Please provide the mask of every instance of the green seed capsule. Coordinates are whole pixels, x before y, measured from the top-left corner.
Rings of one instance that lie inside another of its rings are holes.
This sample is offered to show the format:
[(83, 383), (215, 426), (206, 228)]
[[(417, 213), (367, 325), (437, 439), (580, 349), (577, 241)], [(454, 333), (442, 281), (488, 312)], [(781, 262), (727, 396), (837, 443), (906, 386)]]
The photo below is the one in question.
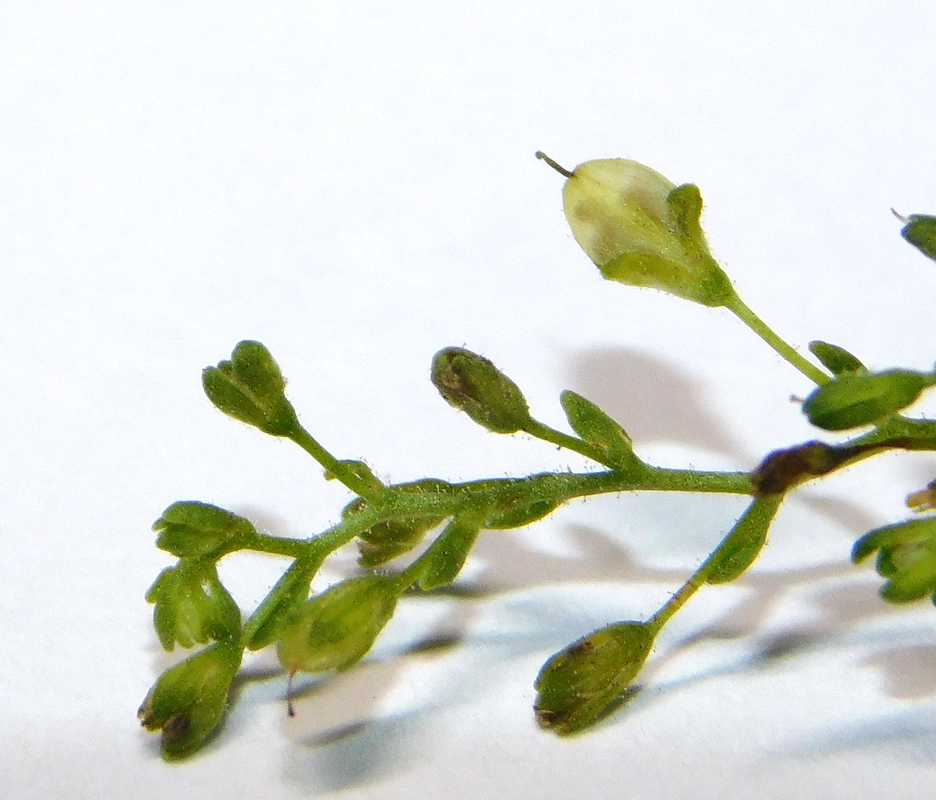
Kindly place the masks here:
[(904, 370), (891, 370), (879, 373), (855, 373), (842, 375), (816, 389), (808, 396), (803, 405), (803, 410), (812, 424), (826, 430), (843, 430), (875, 423), (898, 412), (916, 401), (920, 394), (932, 381), (931, 376)]

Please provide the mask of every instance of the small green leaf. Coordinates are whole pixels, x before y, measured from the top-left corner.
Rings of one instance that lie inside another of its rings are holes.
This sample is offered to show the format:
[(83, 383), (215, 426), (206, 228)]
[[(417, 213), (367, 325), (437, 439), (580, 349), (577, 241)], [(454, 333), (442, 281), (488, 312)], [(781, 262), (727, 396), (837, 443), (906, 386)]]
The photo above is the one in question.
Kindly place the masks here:
[(755, 499), (737, 522), (713, 556), (711, 570), (707, 575), (706, 580), (708, 584), (721, 584), (736, 580), (752, 565), (765, 545), (769, 528), (783, 499), (783, 494), (774, 494)]
[(642, 668), (652, 648), (656, 630), (644, 623), (624, 622), (601, 629), (575, 642), (549, 659), (542, 668), (534, 684), (538, 692), (535, 709), (540, 726), (560, 735), (569, 735), (588, 728), (602, 719), (617, 706)]
[(843, 348), (820, 340), (814, 340), (808, 344), (809, 349), (830, 372), (837, 376), (855, 372), (867, 372), (866, 368), (859, 359)]

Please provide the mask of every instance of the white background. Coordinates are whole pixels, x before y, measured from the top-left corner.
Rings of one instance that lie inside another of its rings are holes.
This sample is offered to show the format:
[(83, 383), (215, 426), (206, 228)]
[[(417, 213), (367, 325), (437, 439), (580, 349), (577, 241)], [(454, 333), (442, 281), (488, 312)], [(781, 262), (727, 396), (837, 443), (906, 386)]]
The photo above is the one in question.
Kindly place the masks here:
[[(381, 3), (5, 2), (0, 10), (0, 612), (0, 789), (9, 797), (512, 797), (931, 797), (936, 787), (936, 612), (929, 603), (894, 609), (879, 602), (873, 570), (848, 564), (852, 541), (871, 527), (904, 518), (903, 497), (936, 476), (933, 455), (890, 455), (803, 490), (783, 508), (765, 555), (738, 585), (704, 589), (662, 635), (643, 679), (647, 690), (625, 711), (592, 733), (564, 742), (535, 728), (532, 681), (546, 656), (613, 619), (645, 618), (683, 581), (742, 510), (738, 497), (636, 496), (580, 502), (522, 533), (487, 533), (460, 583), (469, 596), (407, 601), (364, 665), (340, 677), (302, 683), (294, 721), (284, 715), (285, 679), (270, 652), (256, 655), (224, 731), (192, 762), (167, 766), (134, 714), (149, 685), (173, 659), (158, 648), (143, 593), (170, 558), (156, 549), (150, 525), (172, 501), (195, 498), (228, 507), (275, 534), (309, 536), (329, 526), (349, 496), (294, 447), (224, 417), (201, 394), (199, 373), (247, 337), (266, 342), (283, 368), (302, 421), (341, 458), (362, 458), (394, 482), (430, 475), (453, 480), (590, 466), (539, 441), (491, 435), (443, 403), (426, 378), (434, 351), (462, 344), (487, 355), (523, 387), (540, 419), (563, 426), (558, 393), (570, 387), (604, 405), (632, 433), (641, 455), (663, 465), (750, 470), (768, 450), (814, 437), (791, 398), (810, 385), (727, 313), (604, 281), (573, 241), (561, 213), (561, 178), (532, 156), (540, 148), (568, 167), (593, 158), (631, 157), (703, 190), (709, 241), (746, 301), (799, 348), (815, 337), (847, 346), (872, 367), (931, 365), (936, 267), (900, 239), (890, 205), (905, 213), (936, 211), (936, 53), (931, 3), (699, 2)], [(254, 607), (285, 565), (282, 560), (231, 556), (223, 574), (246, 609)], [(354, 571), (350, 549), (330, 563), (317, 589)], [(427, 651), (421, 643), (449, 637), (458, 646)]]

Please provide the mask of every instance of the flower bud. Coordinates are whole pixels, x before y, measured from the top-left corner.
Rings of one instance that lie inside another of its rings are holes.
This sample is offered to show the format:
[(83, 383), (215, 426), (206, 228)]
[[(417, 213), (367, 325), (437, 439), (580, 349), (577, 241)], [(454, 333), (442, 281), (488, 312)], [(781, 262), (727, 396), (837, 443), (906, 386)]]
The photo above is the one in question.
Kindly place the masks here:
[(826, 430), (842, 430), (876, 423), (883, 419), (896, 413), (916, 401), (924, 389), (933, 383), (933, 376), (906, 370), (891, 370), (878, 373), (851, 373), (843, 374), (815, 389), (804, 401), (803, 410), (812, 424)]
[(199, 643), (231, 640), (239, 636), (241, 625), (240, 609), (220, 581), (214, 564), (182, 560), (175, 566), (163, 570), (147, 592), (146, 600), (154, 605), (154, 627), (164, 650), (172, 650), (175, 643), (187, 648)]
[(760, 497), (754, 500), (732, 529), (713, 557), (706, 578), (706, 583), (713, 584), (727, 583), (737, 579), (753, 564), (766, 543), (768, 530), (783, 499), (783, 494), (774, 494)]
[(238, 643), (219, 643), (209, 647), (168, 669), (160, 677), (145, 699), (138, 713), (142, 725), (149, 731), (162, 730), (163, 755), (168, 758), (184, 757), (198, 748), (220, 721), (225, 708), (231, 683), (240, 665), (243, 650)]
[(499, 530), (513, 529), (529, 525), (551, 514), (559, 505), (559, 501), (547, 500), (531, 500), (524, 492), (514, 496), (502, 494), (492, 513), (486, 518), (482, 527), (486, 529)]
[(247, 546), (257, 535), (255, 528), (249, 521), (213, 505), (195, 501), (183, 501), (171, 505), (153, 525), (153, 530), (160, 532), (156, 542), (158, 547), (181, 558), (216, 557)]
[(564, 391), (560, 397), (561, 404), (571, 427), (581, 439), (596, 449), (599, 462), (619, 471), (627, 471), (643, 465), (633, 452), (632, 441), (624, 429), (601, 409), (592, 402), (572, 391)]
[(814, 340), (808, 344), (809, 349), (830, 372), (837, 376), (855, 372), (867, 372), (866, 368), (859, 359), (843, 348), (820, 340)]
[[(390, 519), (380, 522), (359, 534), (359, 565), (366, 568), (377, 567), (411, 550), (419, 544), (428, 532), (442, 523), (445, 516), (429, 516), (401, 519)], [(455, 490), (450, 483), (436, 479), (424, 479), (412, 482), (394, 485), (392, 490), (410, 494), (430, 493), (445, 494)], [(345, 508), (344, 517), (365, 507), (366, 502), (359, 497)]]
[(276, 641), (284, 625), (299, 606), (308, 599), (311, 582), (322, 560), (317, 557), (298, 558), (287, 571), (282, 575), (273, 588), (245, 624), (243, 637), (246, 648), (252, 651), (261, 649)]
[(365, 655), (382, 629), (392, 616), (399, 594), (397, 586), (392, 579), (377, 575), (357, 578), (340, 583), (301, 605), (283, 626), (277, 646), (277, 654), (281, 664), (290, 672), (299, 671), (314, 673), (333, 669), (342, 670), (348, 668)]
[(645, 623), (625, 622), (603, 628), (579, 640), (550, 658), (542, 668), (534, 684), (538, 692), (535, 709), (539, 725), (561, 735), (576, 733), (598, 722), (619, 706), (650, 652), (656, 632)]
[(856, 542), (852, 552), (852, 561), (857, 564), (874, 552), (878, 552), (876, 570), (886, 581), (880, 592), (883, 599), (896, 603), (913, 601), (930, 594), (936, 604), (936, 517), (930, 516), (872, 530)]
[(924, 215), (912, 214), (907, 217), (900, 216), (897, 212), (893, 212), (905, 225), (900, 232), (903, 238), (918, 249), (929, 258), (936, 260), (936, 217)]
[(575, 239), (607, 279), (631, 285), (655, 288), (707, 306), (724, 306), (736, 295), (726, 274), (712, 257), (700, 223), (702, 201), (698, 188), (690, 183), (678, 187), (659, 173), (639, 163), (623, 159), (590, 160), (569, 173), (543, 154), (537, 154), (568, 177), (563, 193), (564, 209)]
[(273, 436), (288, 436), (296, 430), (298, 423), (294, 409), (284, 395), (285, 381), (276, 363), (267, 349), (258, 341), (242, 341), (235, 347), (230, 361), (222, 361), (215, 367), (207, 367), (203, 372), (203, 386), (206, 394), (216, 407), (229, 416), (256, 427)]
[(450, 347), (438, 352), (433, 359), (431, 380), (444, 399), (451, 405), (467, 413), (475, 422), (496, 433), (514, 433), (524, 429), (531, 421), (527, 403), (519, 387), (484, 357), (462, 348)]
[(418, 580), (420, 588), (429, 591), (448, 584), (455, 580), (464, 565), (468, 555), (479, 534), (482, 520), (471, 513), (454, 517), (424, 556), (425, 566)]

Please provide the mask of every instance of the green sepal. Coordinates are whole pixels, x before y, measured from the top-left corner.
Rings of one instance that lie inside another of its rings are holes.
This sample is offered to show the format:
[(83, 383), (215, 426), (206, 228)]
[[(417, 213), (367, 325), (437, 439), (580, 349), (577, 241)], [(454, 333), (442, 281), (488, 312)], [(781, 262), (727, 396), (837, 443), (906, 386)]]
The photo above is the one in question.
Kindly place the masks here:
[(158, 547), (181, 558), (216, 557), (249, 546), (257, 537), (256, 529), (249, 521), (214, 505), (195, 501), (182, 501), (169, 506), (152, 526), (154, 531), (160, 532), (156, 542)]
[(932, 216), (913, 214), (906, 218), (906, 224), (901, 231), (903, 238), (931, 259), (936, 260), (936, 217)]
[(344, 581), (299, 606), (281, 629), (277, 649), (279, 661), (287, 671), (319, 672), (347, 669), (363, 657), (370, 649), (377, 636), (392, 616), (400, 593), (400, 585), (390, 577), (370, 575)]
[(570, 426), (580, 438), (596, 450), (596, 460), (617, 471), (626, 472), (641, 468), (644, 464), (634, 453), (631, 439), (624, 429), (598, 406), (575, 392), (568, 390), (560, 394), (560, 402), (568, 420)]
[(482, 523), (475, 514), (465, 514), (454, 517), (436, 540), (421, 558), (424, 566), (417, 583), (424, 590), (429, 591), (451, 583), (462, 569), (469, 553), (479, 534)]
[(464, 348), (450, 347), (440, 351), (434, 356), (431, 372), (431, 380), (444, 399), (452, 406), (463, 411), (478, 424), (496, 433), (509, 434), (522, 430), (532, 421), (526, 399), (518, 386), (487, 359)]
[(912, 371), (896, 369), (877, 373), (852, 373), (841, 375), (815, 389), (803, 402), (803, 410), (812, 424), (826, 430), (843, 430), (876, 423), (896, 413), (915, 402), (923, 390), (933, 382), (933, 376)]
[(286, 383), (278, 366), (267, 349), (257, 341), (242, 341), (235, 347), (230, 361), (222, 361), (215, 367), (206, 367), (203, 372), (203, 385), (206, 395), (217, 408), (229, 416), (256, 427), (270, 435), (281, 436), (292, 436), (299, 426), (295, 411), (284, 395)]
[(303, 558), (296, 560), (277, 582), (244, 625), (244, 640), (246, 648), (252, 651), (261, 649), (276, 641), (284, 624), (300, 605), (308, 599), (311, 582), (320, 564), (320, 559)]
[(138, 713), (142, 725), (149, 731), (162, 730), (162, 749), (165, 759), (176, 759), (190, 755), (199, 748), (222, 719), (227, 702), (231, 684), (240, 666), (243, 650), (238, 642), (215, 644), (171, 667), (162, 674), (144, 700)]
[(220, 581), (214, 562), (201, 562), (183, 559), (176, 566), (163, 569), (147, 592), (146, 601), (154, 604), (154, 627), (163, 648), (170, 652), (176, 643), (185, 648), (214, 641), (229, 641), (239, 638), (241, 629), (241, 613), (236, 603)]
[(825, 367), (836, 376), (859, 372), (867, 372), (867, 369), (860, 360), (848, 351), (836, 345), (819, 340), (809, 342), (808, 348)]
[(736, 580), (753, 564), (766, 543), (768, 530), (783, 499), (783, 494), (772, 494), (755, 499), (734, 526), (713, 556), (706, 582), (710, 584), (721, 584)]
[(880, 592), (883, 599), (889, 602), (898, 603), (914, 601), (930, 594), (936, 604), (936, 517), (931, 516), (882, 527), (871, 531), (856, 542), (852, 551), (853, 563), (859, 563), (878, 550), (876, 570), (886, 581)]
[(537, 720), (540, 726), (560, 735), (573, 734), (594, 725), (618, 707), (649, 655), (656, 635), (656, 629), (640, 622), (624, 622), (609, 626), (580, 639), (553, 656), (545, 663), (536, 679), (534, 686), (538, 693), (535, 705)]

